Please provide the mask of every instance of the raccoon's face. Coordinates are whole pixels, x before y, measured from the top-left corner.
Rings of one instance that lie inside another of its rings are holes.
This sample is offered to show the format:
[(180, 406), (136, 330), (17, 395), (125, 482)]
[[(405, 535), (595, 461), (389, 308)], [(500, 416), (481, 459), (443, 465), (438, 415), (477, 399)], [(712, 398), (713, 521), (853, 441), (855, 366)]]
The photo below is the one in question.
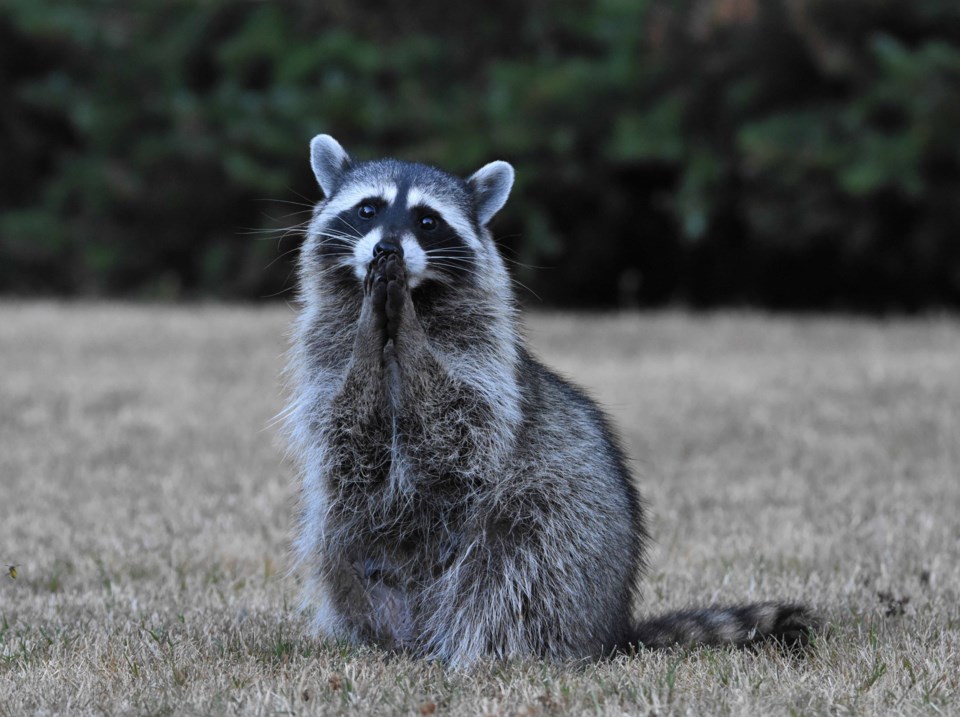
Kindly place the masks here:
[(428, 166), (388, 159), (369, 162), (353, 162), (337, 141), (327, 135), (319, 135), (311, 142), (311, 165), (327, 200), (319, 205), (311, 226), (312, 250), (325, 267), (342, 269), (352, 274), (361, 286), (373, 258), (381, 252), (392, 251), (402, 255), (411, 289), (430, 280), (445, 282), (469, 282), (478, 274), (478, 265), (496, 252), (485, 226), (507, 200), (513, 180), (513, 169), (507, 162), (492, 162), (465, 180)]

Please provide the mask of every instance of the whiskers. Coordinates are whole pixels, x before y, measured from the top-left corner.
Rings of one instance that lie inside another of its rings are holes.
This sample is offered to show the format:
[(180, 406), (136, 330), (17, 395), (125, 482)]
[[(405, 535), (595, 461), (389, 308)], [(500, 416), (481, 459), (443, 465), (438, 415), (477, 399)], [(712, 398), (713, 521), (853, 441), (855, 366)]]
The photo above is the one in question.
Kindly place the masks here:
[[(477, 279), (482, 279), (483, 275), (476, 267), (475, 256), (472, 250), (466, 247), (441, 247), (424, 251), (428, 258), (428, 274), (432, 279), (447, 285), (455, 286), (455, 274), (461, 274)], [(529, 294), (539, 301), (543, 300), (532, 289), (510, 275), (510, 282)], [(430, 272), (429, 270), (435, 268), (440, 271)]]
[[(301, 208), (296, 211), (276, 216), (265, 212), (261, 215), (270, 222), (282, 226), (270, 227), (242, 228), (237, 233), (242, 236), (253, 236), (258, 239), (278, 239), (278, 247), (283, 240), (292, 235), (300, 237), (304, 236), (311, 222), (314, 208), (314, 204), (280, 199), (273, 199), (261, 198), (256, 201), (267, 202), (278, 205), (282, 204)], [(299, 217), (307, 215), (303, 220), (291, 225), (287, 222), (294, 217)]]
[[(466, 248), (454, 247), (441, 247), (432, 249), (427, 249), (423, 251), (427, 258), (427, 274), (438, 281), (452, 285), (455, 277), (448, 274), (464, 274), (474, 277), (479, 277), (480, 273), (476, 269), (473, 252)], [(431, 269), (440, 270), (431, 272)]]
[[(305, 236), (311, 220), (307, 219), (292, 225), (284, 224), (283, 226), (272, 228), (242, 228), (236, 232), (241, 236), (252, 236), (256, 239), (261, 240), (269, 240), (276, 239), (279, 247), (286, 238), (293, 235), (299, 237)], [(307, 212), (300, 211), (278, 217), (265, 216), (272, 221), (277, 221), (306, 213)]]
[[(256, 240), (261, 241), (265, 240), (276, 241), (276, 249), (279, 253), (264, 266), (261, 271), (266, 272), (277, 263), (298, 252), (312, 220), (312, 207), (309, 205), (281, 200), (263, 200), (295, 205), (307, 208), (279, 216), (263, 215), (267, 219), (274, 223), (284, 222), (282, 226), (276, 227), (245, 228), (238, 230), (237, 235), (245, 237), (252, 237)], [(295, 270), (292, 264), (278, 291), (259, 297), (266, 299), (273, 298), (292, 291), (295, 286), (289, 282)], [(284, 241), (293, 236), (297, 240), (294, 246), (281, 252)], [(304, 219), (291, 225), (287, 223), (290, 218), (311, 215)]]
[[(319, 226), (313, 222), (317, 216), (316, 204), (280, 199), (261, 199), (260, 201), (289, 206), (295, 210), (287, 213), (262, 213), (266, 223), (281, 225), (239, 229), (237, 235), (245, 237), (252, 237), (257, 240), (276, 241), (277, 255), (270, 258), (269, 262), (261, 268), (265, 273), (276, 265), (301, 251), (305, 241), (312, 240), (324, 259), (311, 269), (313, 275), (322, 279), (332, 272), (352, 267), (353, 250), (362, 234), (349, 222), (340, 217), (335, 217), (338, 222), (329, 222)], [(279, 290), (273, 293), (261, 296), (261, 298), (273, 298), (294, 290), (295, 286), (289, 281), (296, 270), (296, 261), (290, 261), (291, 267)], [(285, 249), (284, 242), (290, 239), (295, 240), (295, 245)]]

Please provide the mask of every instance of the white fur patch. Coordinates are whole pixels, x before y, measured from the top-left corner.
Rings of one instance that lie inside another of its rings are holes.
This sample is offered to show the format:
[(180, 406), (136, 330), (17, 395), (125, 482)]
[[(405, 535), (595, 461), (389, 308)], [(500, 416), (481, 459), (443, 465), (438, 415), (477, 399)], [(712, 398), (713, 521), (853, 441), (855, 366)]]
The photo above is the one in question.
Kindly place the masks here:
[(361, 282), (365, 279), (369, 265), (373, 257), (373, 249), (380, 240), (382, 235), (382, 230), (379, 226), (375, 228), (358, 240), (353, 250), (352, 264), (354, 273)]
[(323, 210), (325, 214), (334, 215), (351, 208), (355, 206), (364, 200), (379, 199), (389, 204), (395, 200), (398, 192), (397, 186), (392, 183), (380, 183), (376, 184), (357, 185), (347, 188), (333, 197)]
[(427, 270), (427, 256), (417, 240), (410, 232), (405, 232), (401, 240), (401, 245), (404, 255), (404, 262), (407, 273), (409, 288), (414, 288), (422, 282), (425, 277)]

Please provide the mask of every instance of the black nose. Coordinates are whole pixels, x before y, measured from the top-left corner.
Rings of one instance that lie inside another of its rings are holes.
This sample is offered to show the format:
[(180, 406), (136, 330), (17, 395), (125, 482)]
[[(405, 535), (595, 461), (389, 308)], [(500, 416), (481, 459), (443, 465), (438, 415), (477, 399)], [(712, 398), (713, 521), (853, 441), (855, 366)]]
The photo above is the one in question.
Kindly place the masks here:
[(383, 239), (376, 244), (373, 249), (373, 256), (376, 257), (385, 253), (394, 253), (401, 257), (403, 256), (403, 251), (399, 241), (391, 239)]

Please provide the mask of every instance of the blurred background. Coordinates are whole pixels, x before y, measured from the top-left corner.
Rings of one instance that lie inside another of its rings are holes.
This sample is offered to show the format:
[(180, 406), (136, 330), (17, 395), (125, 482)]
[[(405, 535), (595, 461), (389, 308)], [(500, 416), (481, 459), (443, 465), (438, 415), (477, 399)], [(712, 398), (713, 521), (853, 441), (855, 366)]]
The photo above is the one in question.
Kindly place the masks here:
[(487, 0), (483, 3), (394, 0), (227, 2), (0, 0), (0, 295), (256, 300), (291, 297), (299, 225), (320, 195), (308, 166), (308, 141), (319, 132), (332, 133), (358, 159), (390, 155), (432, 163), (465, 175), (495, 157), (510, 160), (519, 171), (515, 193), (494, 227), (528, 303), (551, 306), (752, 306), (787, 309), (899, 312), (960, 307), (960, 4), (955, 0), (557, 0)]

